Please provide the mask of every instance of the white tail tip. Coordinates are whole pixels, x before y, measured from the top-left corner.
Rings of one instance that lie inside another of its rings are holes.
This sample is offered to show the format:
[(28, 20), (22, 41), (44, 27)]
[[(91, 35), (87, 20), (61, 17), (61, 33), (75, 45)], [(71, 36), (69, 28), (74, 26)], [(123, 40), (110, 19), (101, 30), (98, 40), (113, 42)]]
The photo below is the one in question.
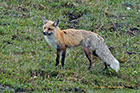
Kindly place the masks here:
[(115, 59), (111, 65), (109, 66), (116, 71), (118, 73), (120, 66), (119, 67), (119, 62)]

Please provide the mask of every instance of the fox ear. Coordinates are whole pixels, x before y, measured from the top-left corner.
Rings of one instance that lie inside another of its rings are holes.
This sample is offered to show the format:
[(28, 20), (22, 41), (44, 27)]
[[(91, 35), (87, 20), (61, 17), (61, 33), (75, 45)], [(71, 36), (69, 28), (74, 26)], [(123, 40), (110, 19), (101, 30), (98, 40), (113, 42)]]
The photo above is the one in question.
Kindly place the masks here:
[(52, 24), (54, 25), (52, 26), (57, 27), (59, 23), (59, 19)]
[(44, 25), (47, 21), (47, 20), (44, 16), (42, 17), (43, 23)]

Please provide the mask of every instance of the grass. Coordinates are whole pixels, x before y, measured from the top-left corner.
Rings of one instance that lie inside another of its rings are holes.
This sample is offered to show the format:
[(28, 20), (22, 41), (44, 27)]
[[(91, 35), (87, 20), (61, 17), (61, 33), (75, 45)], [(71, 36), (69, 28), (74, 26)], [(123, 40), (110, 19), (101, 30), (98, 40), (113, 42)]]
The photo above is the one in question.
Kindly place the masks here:
[[(138, 0), (123, 0), (119, 1), (101, 0), (96, 1), (88, 0), (40, 0), (42, 1), (34, 0), (12, 0), (10, 1), (4, 1), (0, 3), (0, 56), (0, 91), (5, 93), (10, 92), (75, 92), (93, 92), (97, 93), (102, 92), (106, 93), (110, 92), (119, 93), (138, 93), (140, 86), (140, 62), (140, 39), (140, 23), (139, 12), (140, 8)], [(120, 70), (118, 74), (110, 68), (106, 71), (100, 73), (104, 66), (103, 62), (98, 58), (94, 57), (95, 59), (95, 64), (94, 68), (90, 71), (87, 70), (89, 63), (87, 59), (83, 53), (81, 47), (78, 47), (73, 49), (69, 49), (66, 55), (65, 70), (61, 69), (59, 65), (59, 67), (55, 67), (56, 50), (52, 49), (46, 42), (42, 34), (43, 30), (42, 16), (45, 16), (47, 19), (55, 21), (55, 20), (60, 19), (60, 23), (59, 27), (62, 29), (74, 28), (79, 29), (84, 29), (95, 32), (102, 36), (109, 47), (113, 55), (119, 60), (120, 64)], [(127, 10), (129, 6), (130, 10)]]

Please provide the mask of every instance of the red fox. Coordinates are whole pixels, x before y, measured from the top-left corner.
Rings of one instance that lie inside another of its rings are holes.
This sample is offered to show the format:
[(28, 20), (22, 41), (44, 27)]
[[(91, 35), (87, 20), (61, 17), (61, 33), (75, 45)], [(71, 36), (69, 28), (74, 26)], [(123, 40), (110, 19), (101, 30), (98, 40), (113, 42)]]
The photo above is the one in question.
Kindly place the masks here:
[(43, 24), (44, 22), (43, 28), (44, 32), (43, 33), (46, 40), (48, 44), (52, 46), (53, 48), (57, 49), (56, 65), (56, 67), (59, 63), (60, 55), (62, 52), (61, 66), (64, 67), (65, 56), (66, 52), (66, 48), (75, 47), (81, 45), (83, 48), (85, 54), (89, 61), (90, 65), (88, 69), (90, 70), (94, 65), (94, 63), (92, 59), (91, 54), (92, 54), (99, 57), (104, 63), (105, 67), (103, 70), (106, 70), (108, 66), (108, 65), (117, 72), (118, 72), (119, 68), (119, 63), (111, 53), (106, 44), (105, 43), (103, 38), (97, 34), (96, 33), (84, 30), (80, 30), (72, 29), (61, 30), (58, 26), (59, 22), (59, 20), (55, 21), (55, 22), (47, 20), (45, 19), (47, 18), (43, 17)]

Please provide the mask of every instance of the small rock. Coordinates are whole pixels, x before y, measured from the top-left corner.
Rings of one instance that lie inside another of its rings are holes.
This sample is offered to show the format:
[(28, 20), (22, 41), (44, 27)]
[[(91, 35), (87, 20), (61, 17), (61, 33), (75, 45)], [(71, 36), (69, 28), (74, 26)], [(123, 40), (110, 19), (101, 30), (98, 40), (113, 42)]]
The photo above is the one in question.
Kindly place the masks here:
[(127, 10), (130, 10), (132, 8), (128, 7), (127, 6)]

